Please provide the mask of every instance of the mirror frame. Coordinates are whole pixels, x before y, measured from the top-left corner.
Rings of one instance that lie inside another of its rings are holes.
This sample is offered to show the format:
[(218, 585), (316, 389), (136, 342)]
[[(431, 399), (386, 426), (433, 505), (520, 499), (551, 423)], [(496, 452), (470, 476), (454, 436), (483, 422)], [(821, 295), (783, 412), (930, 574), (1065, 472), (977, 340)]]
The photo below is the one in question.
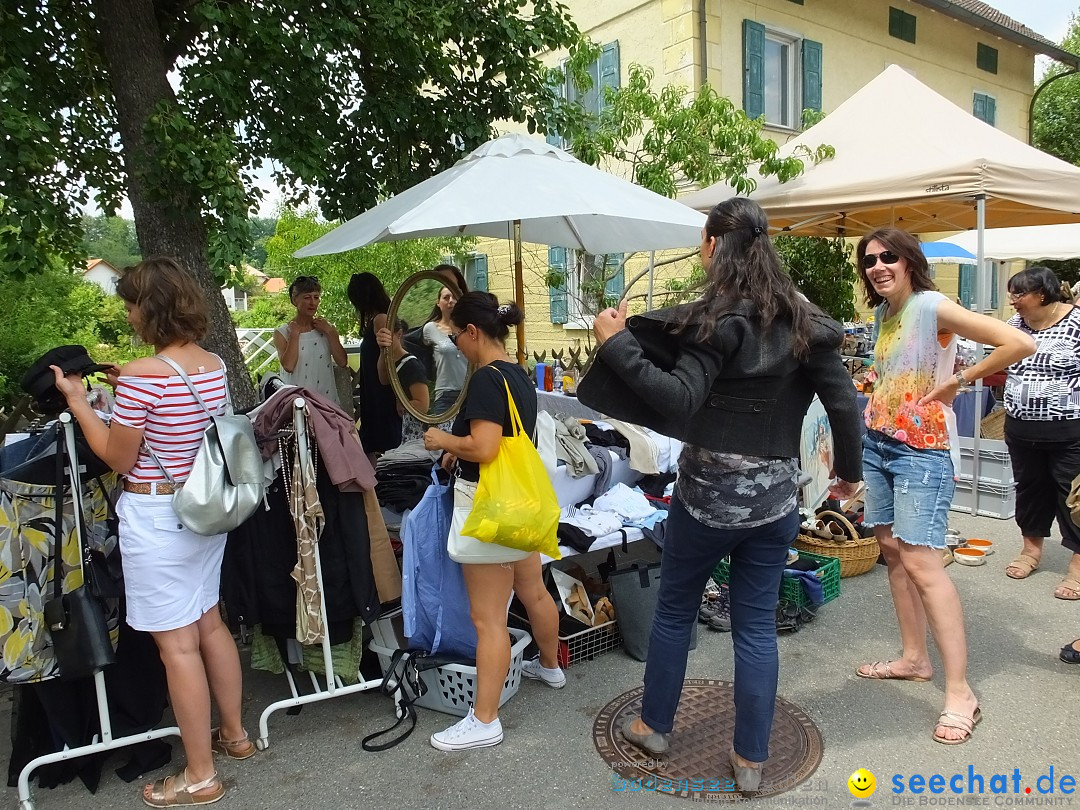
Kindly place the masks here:
[[(382, 348), (381, 352), (391, 387), (397, 399), (408, 413), (425, 425), (437, 425), (456, 417), (463, 404), (470, 379), (475, 370), (475, 364), (468, 364), (464, 382), (457, 398), (447, 411), (436, 415), (421, 413), (411, 405), (410, 399), (402, 386), (388, 348)], [(387, 326), (392, 329), (398, 318), (398, 312), (406, 294), (420, 281), (428, 279), (440, 282), (441, 286), (448, 288), (457, 300), (462, 294), (455, 281), (434, 270), (421, 270), (411, 275), (403, 281), (394, 295), (387, 313)]]

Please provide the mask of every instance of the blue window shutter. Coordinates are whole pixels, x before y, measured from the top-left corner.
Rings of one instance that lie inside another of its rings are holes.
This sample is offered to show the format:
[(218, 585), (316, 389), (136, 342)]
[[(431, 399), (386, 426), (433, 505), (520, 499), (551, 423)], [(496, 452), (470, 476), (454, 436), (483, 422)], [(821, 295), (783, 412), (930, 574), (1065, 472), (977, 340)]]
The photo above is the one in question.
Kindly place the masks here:
[(765, 101), (764, 97), (765, 89), (765, 29), (763, 25), (751, 20), (743, 20), (744, 66), (744, 80), (743, 107), (748, 118), (755, 119), (764, 114)]
[(973, 294), (975, 269), (975, 265), (960, 265), (958, 277), (958, 291), (961, 305), (970, 310), (974, 305)]
[(987, 96), (986, 101), (987, 116), (984, 120), (992, 126), (996, 126), (996, 100), (992, 97)]
[(822, 110), (822, 47), (821, 43), (809, 40), (802, 40), (802, 108), (818, 111)]
[[(559, 66), (557, 76), (552, 76), (549, 82), (549, 88), (555, 98), (565, 98), (567, 93), (566, 81), (566, 73), (564, 64)], [(559, 133), (554, 131), (549, 131), (546, 136), (546, 142), (551, 145), (562, 148), (564, 144), (563, 139)]]
[(467, 269), (466, 276), (471, 290), (488, 292), (488, 260), (486, 255), (482, 254), (468, 258), (466, 267)]
[(610, 253), (606, 255), (605, 268), (605, 275), (614, 274), (605, 282), (605, 298), (614, 302), (620, 298), (625, 288), (625, 269), (622, 265), (624, 253)]
[(996, 99), (990, 96), (980, 93), (975, 93), (973, 103), (973, 115), (980, 120), (994, 126), (996, 121)]
[(599, 85), (598, 112), (603, 110), (605, 106), (604, 89), (608, 87), (616, 89), (620, 88), (620, 75), (619, 42), (615, 41), (603, 47), (599, 63)]
[(560, 287), (549, 286), (550, 319), (552, 323), (565, 324), (568, 319), (567, 294), (566, 290), (567, 256), (567, 248), (559, 247), (549, 247), (548, 255), (549, 269), (550, 274), (561, 273), (563, 277), (563, 283)]

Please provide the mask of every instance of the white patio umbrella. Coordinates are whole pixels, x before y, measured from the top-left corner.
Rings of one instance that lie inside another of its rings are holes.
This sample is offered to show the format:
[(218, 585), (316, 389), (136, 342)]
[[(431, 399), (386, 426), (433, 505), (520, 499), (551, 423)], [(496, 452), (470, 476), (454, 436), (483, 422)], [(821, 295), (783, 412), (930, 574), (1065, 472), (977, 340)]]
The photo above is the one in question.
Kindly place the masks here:
[[(524, 309), (524, 290), (521, 266), (521, 242), (528, 242), (577, 249), (592, 254), (682, 248), (699, 244), (705, 214), (584, 163), (558, 148), (524, 135), (509, 134), (487, 142), (447, 170), (379, 204), (297, 251), (294, 255), (304, 257), (342, 252), (377, 242), (440, 236), (480, 236), (515, 240), (515, 293), (518, 305)], [(524, 324), (518, 326), (518, 358), (524, 358)]]

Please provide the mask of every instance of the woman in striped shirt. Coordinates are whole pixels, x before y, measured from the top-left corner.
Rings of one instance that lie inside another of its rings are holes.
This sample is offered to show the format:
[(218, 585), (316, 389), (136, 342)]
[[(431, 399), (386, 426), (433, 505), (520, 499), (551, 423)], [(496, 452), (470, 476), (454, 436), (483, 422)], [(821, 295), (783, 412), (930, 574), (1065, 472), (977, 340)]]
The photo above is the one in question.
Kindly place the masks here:
[[(226, 791), (214, 768), (212, 754), (217, 752), (238, 760), (255, 754), (241, 721), (242, 675), (236, 645), (218, 610), (220, 572), (226, 536), (200, 536), (183, 527), (172, 508), (173, 488), (147, 448), (151, 449), (176, 482), (186, 481), (210, 418), (172, 367), (154, 356), (128, 362), (113, 381), (117, 400), (110, 425), (102, 422), (88, 404), (82, 379), (54, 368), (57, 383), (93, 452), (126, 479), (118, 506), (128, 625), (153, 635), (166, 670), (172, 707), (180, 729), (188, 765), (182, 772), (144, 787), (142, 798), (151, 807), (208, 803), (220, 799)], [(196, 345), (208, 329), (205, 301), (194, 279), (170, 258), (154, 258), (142, 262), (122, 276), (116, 288), (128, 311), (128, 320), (138, 336), (184, 368), (209, 408), (221, 412), (226, 400), (226, 378), (221, 359)], [(211, 730), (210, 694), (218, 703), (221, 727)]]

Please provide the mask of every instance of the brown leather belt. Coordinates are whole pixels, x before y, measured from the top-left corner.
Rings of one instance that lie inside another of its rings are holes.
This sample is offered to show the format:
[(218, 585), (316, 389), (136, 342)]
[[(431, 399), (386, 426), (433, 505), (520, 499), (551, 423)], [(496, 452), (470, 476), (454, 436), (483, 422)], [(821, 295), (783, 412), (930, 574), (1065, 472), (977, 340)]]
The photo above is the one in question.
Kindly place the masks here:
[(152, 495), (172, 495), (179, 488), (168, 482), (133, 482), (124, 480), (124, 491), (137, 494)]

